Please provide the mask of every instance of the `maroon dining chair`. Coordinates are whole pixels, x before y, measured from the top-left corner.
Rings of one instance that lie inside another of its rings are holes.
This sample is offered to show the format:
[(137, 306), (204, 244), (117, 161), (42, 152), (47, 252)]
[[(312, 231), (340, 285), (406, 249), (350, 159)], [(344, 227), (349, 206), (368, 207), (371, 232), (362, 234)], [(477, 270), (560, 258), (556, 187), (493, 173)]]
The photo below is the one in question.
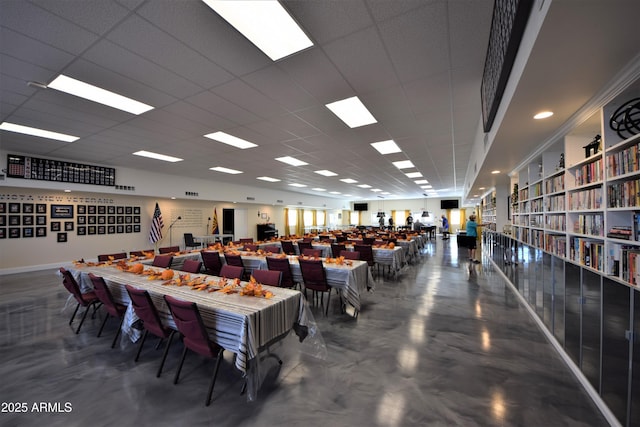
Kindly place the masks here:
[(310, 257), (319, 258), (322, 256), (322, 249), (306, 248), (302, 251), (302, 255)]
[(331, 292), (332, 288), (328, 284), (322, 260), (307, 260), (299, 259), (299, 263), (302, 275), (305, 294), (305, 298), (307, 289), (312, 290), (313, 302), (317, 305), (318, 295), (320, 295), (320, 302), (321, 306), (324, 306), (324, 293), (328, 293), (328, 298), (325, 310), (325, 316), (328, 316), (328, 310), (330, 302)]
[(180, 269), (180, 271), (182, 271), (190, 273), (200, 273), (202, 264), (202, 261), (188, 259), (184, 261), (183, 265)]
[(103, 304), (107, 312), (105, 318), (96, 337), (100, 337), (103, 330), (109, 317), (120, 318), (120, 323), (110, 348), (114, 348), (118, 337), (120, 336), (121, 329), (125, 318), (126, 306), (115, 302), (113, 297), (103, 278), (92, 273), (89, 273), (89, 277), (94, 287), (94, 290), (97, 296)]
[(212, 395), (216, 379), (223, 356), (224, 349), (216, 343), (209, 339), (208, 333), (196, 303), (183, 301), (165, 294), (164, 298), (168, 306), (177, 328), (183, 338), (184, 349), (182, 355), (174, 380), (174, 384), (178, 383), (179, 378), (186, 356), (188, 350), (209, 358), (216, 359), (215, 367), (205, 402), (206, 407), (210, 405)]
[(59, 270), (63, 278), (63, 285), (73, 296), (77, 302), (76, 307), (69, 321), (69, 325), (71, 325), (80, 307), (81, 306), (86, 307), (84, 313), (75, 333), (78, 334), (83, 324), (90, 309), (93, 308), (94, 316), (95, 316), (97, 310), (102, 303), (101, 302), (93, 291), (82, 293), (77, 282), (71, 273), (62, 266)]
[(331, 244), (332, 256), (335, 257), (341, 256), (342, 251), (346, 250), (346, 245), (341, 243), (333, 243)]
[(345, 259), (356, 260), (360, 260), (360, 254), (358, 251), (354, 251), (344, 250), (340, 253), (340, 256), (344, 257)]
[(254, 252), (258, 250), (258, 245), (253, 243), (246, 243), (244, 246), (244, 250), (246, 251), (250, 251)]
[(176, 331), (166, 326), (161, 321), (157, 309), (153, 303), (149, 294), (146, 290), (136, 288), (126, 283), (125, 287), (130, 298), (132, 306), (136, 314), (141, 321), (144, 329), (134, 361), (137, 362), (149, 332), (160, 339), (156, 347), (156, 351), (163, 340), (168, 338), (163, 355), (156, 377), (160, 377), (163, 369), (172, 340)]
[(294, 255), (296, 254), (295, 247), (292, 241), (288, 241), (282, 240), (284, 241), (281, 241), (282, 252), (288, 255)]
[(170, 246), (168, 247), (163, 247), (159, 248), (159, 253), (162, 254), (175, 253), (180, 252), (180, 250), (179, 246)]
[(204, 267), (206, 274), (217, 276), (220, 276), (220, 270), (223, 264), (220, 257), (220, 253), (216, 251), (200, 251), (203, 262)]
[(313, 249), (312, 247), (312, 243), (310, 242), (300, 241), (302, 242), (298, 242), (298, 251), (301, 256), (303, 254), (305, 249)]
[(130, 251), (129, 255), (132, 257), (136, 256), (137, 257), (145, 257), (147, 253), (148, 254), (154, 254), (154, 249), (150, 249), (146, 250), (142, 250)]
[(125, 252), (119, 252), (121, 253), (106, 254), (102, 254), (98, 255), (98, 261), (101, 262), (105, 262), (111, 260), (109, 259), (114, 260), (123, 259), (127, 258), (127, 253)]
[(240, 238), (239, 241), (239, 243), (244, 244), (249, 243), (253, 243), (254, 241), (254, 239), (252, 238)]
[(152, 266), (156, 267), (165, 268), (170, 268), (172, 263), (173, 257), (172, 255), (168, 255), (164, 254), (166, 255), (157, 255), (155, 256), (153, 261)]
[(282, 276), (282, 272), (273, 270), (259, 270), (257, 269), (253, 271), (252, 275), (257, 282), (261, 284), (271, 286), (280, 287), (281, 283)]
[(226, 264), (229, 265), (233, 266), (240, 267), (243, 269), (243, 276), (244, 280), (248, 280), (249, 278), (249, 274), (250, 272), (245, 268), (241, 255), (229, 254), (225, 254), (225, 256)]
[(294, 282), (290, 264), (288, 258), (266, 257), (268, 269), (274, 271), (278, 271), (282, 273), (280, 284), (281, 287), (292, 288), (296, 287), (296, 283)]
[(360, 260), (366, 261), (371, 268), (375, 263), (373, 254), (373, 250), (371, 245), (366, 245), (362, 244), (364, 245), (354, 245), (354, 251), (359, 252), (360, 254)]
[(271, 253), (279, 254), (282, 248), (276, 245), (267, 245), (269, 246), (265, 246), (264, 249), (266, 252)]
[(236, 279), (234, 278), (242, 279), (244, 272), (244, 267), (235, 266), (227, 264), (224, 264), (220, 271), (220, 276), (229, 279)]

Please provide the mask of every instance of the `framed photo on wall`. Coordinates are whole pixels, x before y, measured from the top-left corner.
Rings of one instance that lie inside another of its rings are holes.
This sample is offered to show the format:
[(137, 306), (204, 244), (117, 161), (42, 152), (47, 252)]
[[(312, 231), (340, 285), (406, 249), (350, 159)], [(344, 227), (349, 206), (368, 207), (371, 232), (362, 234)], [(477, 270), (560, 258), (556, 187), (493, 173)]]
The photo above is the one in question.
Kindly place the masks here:
[(15, 228), (9, 228), (9, 238), (20, 238), (20, 228)]
[(97, 217), (95, 216), (88, 216), (88, 222), (86, 223), (91, 224), (96, 224), (97, 222)]
[(9, 203), (8, 208), (9, 213), (20, 213), (20, 203)]
[(57, 242), (60, 243), (66, 243), (67, 241), (67, 233), (65, 232), (59, 232), (61, 233), (57, 233)]
[(141, 210), (140, 206), (137, 206), (133, 207), (133, 214), (135, 215), (139, 215), (141, 214)]
[(34, 228), (32, 227), (24, 227), (22, 230), (22, 237), (25, 238), (30, 238), (34, 236)]
[(97, 229), (97, 231), (99, 235), (104, 234), (106, 234), (106, 227), (104, 226), (98, 226)]
[(64, 230), (67, 231), (73, 231), (74, 229), (74, 222), (70, 221), (66, 221), (64, 224)]
[(106, 224), (106, 216), (98, 216), (97, 219), (97, 223), (100, 224)]
[(6, 213), (6, 202), (0, 202), (0, 214), (2, 214)]
[(96, 226), (88, 226), (88, 234), (91, 235), (95, 235), (97, 231)]
[(74, 206), (72, 205), (51, 205), (51, 218), (73, 218)]
[(107, 223), (110, 224), (115, 224), (116, 222), (116, 217), (114, 216), (108, 216), (107, 219)]
[(86, 216), (82, 215), (77, 217), (77, 222), (79, 225), (83, 225), (86, 224)]
[(132, 215), (133, 211), (133, 207), (129, 206), (125, 207), (125, 214), (128, 215)]
[(46, 214), (47, 212), (47, 205), (45, 204), (36, 204), (36, 208), (35, 212), (38, 214)]
[(115, 215), (116, 211), (116, 210), (115, 206), (107, 206), (107, 214), (111, 215)]
[(124, 233), (124, 226), (122, 225), (117, 225), (116, 228), (116, 232), (119, 233)]
[(78, 205), (77, 208), (77, 213), (80, 215), (85, 215), (87, 211), (86, 206), (87, 205)]
[(30, 214), (34, 213), (34, 204), (32, 203), (23, 203), (22, 206), (22, 213), (25, 213)]
[(105, 215), (106, 213), (106, 206), (102, 205), (100, 205), (96, 208), (98, 209), (97, 213), (100, 215)]
[(18, 215), (9, 215), (9, 225), (12, 226), (19, 226), (20, 224), (21, 217)]
[(132, 233), (133, 231), (133, 226), (131, 225), (126, 225), (126, 230), (125, 228), (126, 233)]
[(30, 226), (34, 225), (34, 216), (32, 215), (24, 215), (22, 218), (22, 225), (26, 226)]
[(140, 225), (136, 225), (138, 224), (134, 225), (133, 226), (133, 231), (134, 233), (138, 233), (142, 230), (141, 229)]
[(115, 234), (116, 232), (116, 227), (112, 225), (111, 225), (107, 227), (107, 233), (110, 234)]
[(0, 228), (0, 239), (5, 239), (6, 237), (6, 228)]
[(77, 235), (86, 235), (87, 229), (86, 231), (86, 226), (78, 226), (77, 229)]
[(37, 215), (36, 218), (36, 225), (46, 225), (46, 215)]
[(90, 215), (95, 215), (96, 213), (96, 206), (94, 205), (88, 205), (87, 208), (87, 213)]
[(5, 227), (7, 224), (7, 219), (6, 215), (0, 215), (0, 227)]
[(46, 237), (47, 233), (47, 231), (46, 227), (36, 227), (36, 237)]
[(124, 215), (124, 207), (122, 206), (117, 206), (116, 209), (116, 214), (119, 215)]
[(50, 224), (50, 230), (53, 232), (59, 232), (61, 229), (61, 222), (57, 221), (52, 221)]

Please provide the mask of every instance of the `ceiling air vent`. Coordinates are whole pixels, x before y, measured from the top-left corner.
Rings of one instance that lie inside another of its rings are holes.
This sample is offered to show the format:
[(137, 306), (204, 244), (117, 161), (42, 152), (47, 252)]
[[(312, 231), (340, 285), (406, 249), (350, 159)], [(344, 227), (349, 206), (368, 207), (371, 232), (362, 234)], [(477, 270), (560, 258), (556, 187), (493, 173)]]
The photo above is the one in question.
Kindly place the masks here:
[(247, 196), (246, 199), (250, 201), (255, 201), (255, 197), (253, 197)]
[(198, 197), (199, 195), (199, 193), (197, 192), (186, 191), (185, 194), (185, 196)]
[(133, 186), (116, 185), (113, 187), (117, 190), (128, 191), (135, 191), (135, 187)]
[(283, 203), (283, 200), (277, 200), (276, 203)]

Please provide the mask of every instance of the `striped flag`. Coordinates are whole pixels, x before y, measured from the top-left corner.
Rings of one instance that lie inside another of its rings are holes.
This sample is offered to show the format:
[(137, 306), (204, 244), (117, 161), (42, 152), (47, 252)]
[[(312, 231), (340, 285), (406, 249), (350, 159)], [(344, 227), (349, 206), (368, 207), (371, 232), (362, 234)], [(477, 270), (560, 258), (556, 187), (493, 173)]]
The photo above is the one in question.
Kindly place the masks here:
[(151, 226), (149, 237), (150, 242), (154, 244), (162, 239), (162, 229), (164, 225), (162, 215), (158, 203), (156, 202), (154, 213)]
[(218, 222), (217, 211), (215, 207), (214, 208), (213, 221), (211, 229), (211, 234), (219, 234), (219, 227)]

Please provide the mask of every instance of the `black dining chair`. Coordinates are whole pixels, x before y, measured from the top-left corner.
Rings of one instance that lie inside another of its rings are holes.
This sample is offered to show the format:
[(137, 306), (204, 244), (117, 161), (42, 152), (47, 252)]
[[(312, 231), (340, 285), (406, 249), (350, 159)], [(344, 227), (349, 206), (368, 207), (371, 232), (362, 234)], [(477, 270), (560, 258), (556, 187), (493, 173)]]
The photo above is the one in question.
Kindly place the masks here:
[(201, 248), (202, 246), (202, 242), (199, 242), (195, 240), (192, 233), (184, 233), (185, 249), (192, 248)]

